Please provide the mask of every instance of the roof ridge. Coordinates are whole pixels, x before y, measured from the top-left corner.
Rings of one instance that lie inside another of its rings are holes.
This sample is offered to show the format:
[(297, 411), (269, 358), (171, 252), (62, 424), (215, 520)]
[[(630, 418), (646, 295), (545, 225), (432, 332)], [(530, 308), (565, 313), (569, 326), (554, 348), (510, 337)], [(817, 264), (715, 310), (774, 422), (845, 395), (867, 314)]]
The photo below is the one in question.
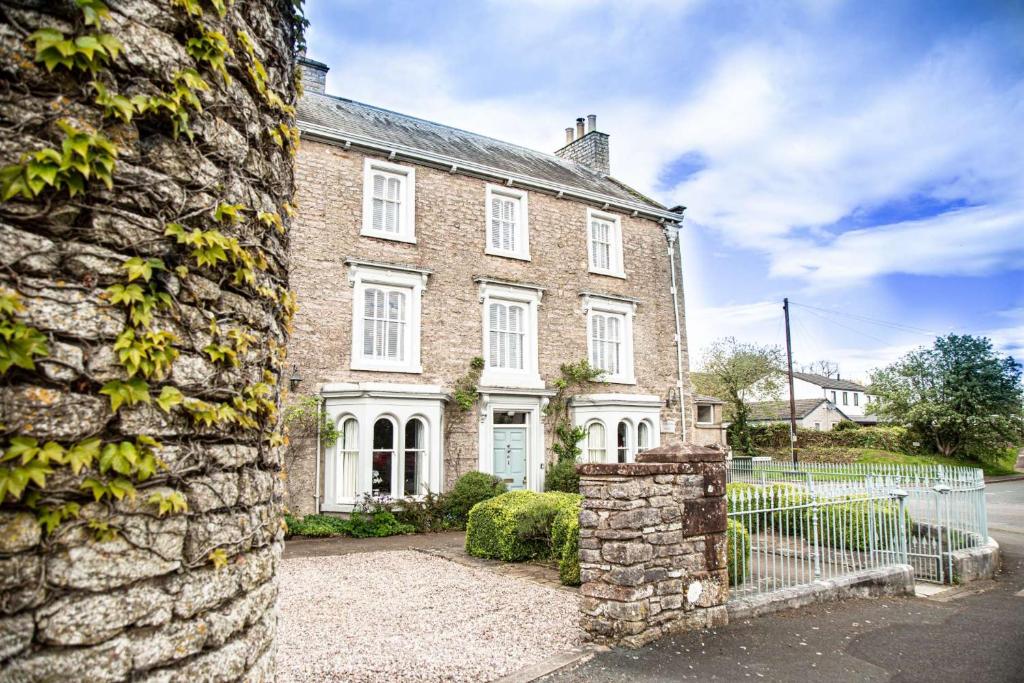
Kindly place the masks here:
[[(346, 102), (421, 123), (427, 124), (473, 136), (542, 156), (562, 165), (573, 167), (594, 175), (600, 178), (606, 178), (635, 193), (641, 194), (607, 174), (603, 174), (577, 162), (560, 157), (552, 153), (541, 151), (518, 143), (512, 142), (462, 128), (445, 124), (416, 116), (336, 95), (312, 92), (302, 95), (315, 95), (335, 100)], [(658, 203), (648, 197), (647, 201)]]

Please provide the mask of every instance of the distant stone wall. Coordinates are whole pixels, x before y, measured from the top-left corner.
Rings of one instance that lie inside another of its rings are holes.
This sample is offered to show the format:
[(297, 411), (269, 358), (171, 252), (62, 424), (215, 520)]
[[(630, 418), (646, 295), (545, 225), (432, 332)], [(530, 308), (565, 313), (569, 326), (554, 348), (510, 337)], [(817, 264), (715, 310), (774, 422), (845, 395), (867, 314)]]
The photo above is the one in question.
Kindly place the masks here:
[(584, 498), (580, 515), (581, 608), (583, 629), (597, 642), (638, 647), (669, 633), (724, 624), (728, 617), (724, 606), (728, 591), (726, 544), (725, 466), (722, 450), (693, 446), (667, 446), (642, 453), (635, 464), (585, 464), (579, 466), (581, 492)]

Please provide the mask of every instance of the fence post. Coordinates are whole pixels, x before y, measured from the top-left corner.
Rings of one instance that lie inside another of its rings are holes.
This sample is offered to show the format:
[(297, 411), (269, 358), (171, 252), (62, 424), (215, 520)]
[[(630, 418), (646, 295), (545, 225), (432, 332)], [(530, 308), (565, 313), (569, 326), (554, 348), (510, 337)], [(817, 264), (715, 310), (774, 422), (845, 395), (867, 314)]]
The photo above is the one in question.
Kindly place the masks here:
[(637, 648), (672, 632), (722, 626), (729, 620), (724, 604), (728, 596), (727, 521), (724, 456), (718, 449), (687, 445), (661, 447), (638, 454), (636, 463), (584, 464), (577, 466), (583, 498), (580, 516), (581, 625), (591, 641)]
[(906, 512), (906, 499), (909, 494), (906, 490), (900, 489), (895, 489), (890, 493), (898, 498), (898, 520), (897, 525), (899, 536), (899, 544), (900, 564), (909, 564), (908, 546), (905, 514)]
[(820, 563), (819, 508), (818, 497), (813, 490), (809, 491), (812, 498), (812, 512), (813, 540), (814, 550), (813, 554), (814, 568), (814, 574), (815, 578), (820, 578), (821, 574)]

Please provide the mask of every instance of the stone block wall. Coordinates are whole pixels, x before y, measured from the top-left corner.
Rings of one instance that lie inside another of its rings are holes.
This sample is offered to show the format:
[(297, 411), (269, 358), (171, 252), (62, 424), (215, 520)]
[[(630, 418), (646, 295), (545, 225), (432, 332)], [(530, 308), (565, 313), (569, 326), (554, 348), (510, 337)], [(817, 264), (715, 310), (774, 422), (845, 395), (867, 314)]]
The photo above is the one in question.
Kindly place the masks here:
[(641, 453), (636, 463), (579, 465), (581, 492), (584, 498), (580, 515), (581, 622), (584, 631), (596, 642), (637, 648), (672, 632), (723, 625), (728, 619), (724, 604), (727, 598), (725, 467), (722, 450), (693, 446), (668, 446)]

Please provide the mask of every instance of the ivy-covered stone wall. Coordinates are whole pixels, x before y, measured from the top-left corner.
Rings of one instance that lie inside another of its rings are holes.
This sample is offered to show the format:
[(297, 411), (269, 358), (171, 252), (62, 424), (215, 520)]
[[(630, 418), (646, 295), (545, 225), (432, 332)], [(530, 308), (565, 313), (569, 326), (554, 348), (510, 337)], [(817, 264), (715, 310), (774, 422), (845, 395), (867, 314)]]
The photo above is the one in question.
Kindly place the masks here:
[(300, 1), (268, 0), (6, 0), (0, 11), (0, 681), (190, 681), (269, 680), (273, 678), (276, 581), (282, 539), (279, 393), (293, 308), (286, 257), (293, 187), (295, 52), (303, 28)]

